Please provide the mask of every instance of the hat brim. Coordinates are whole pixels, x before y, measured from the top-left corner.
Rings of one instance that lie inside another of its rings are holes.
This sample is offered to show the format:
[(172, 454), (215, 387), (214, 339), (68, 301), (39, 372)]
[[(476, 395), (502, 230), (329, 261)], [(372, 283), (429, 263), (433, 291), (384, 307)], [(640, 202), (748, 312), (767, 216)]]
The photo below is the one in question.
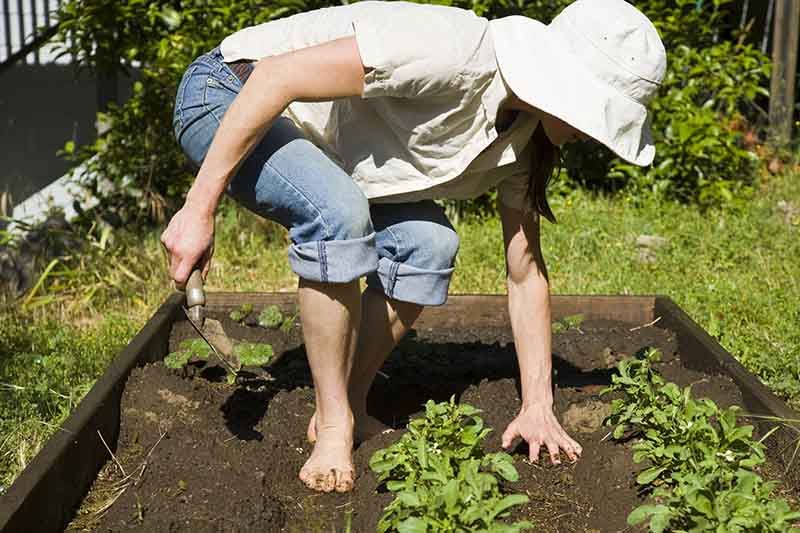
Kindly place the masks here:
[(490, 26), (500, 73), (513, 93), (523, 101), (562, 120), (606, 146), (627, 162), (641, 166), (652, 164), (655, 154), (647, 108), (592, 75), (554, 32), (549, 32), (544, 24), (524, 16), (512, 16), (492, 21)]

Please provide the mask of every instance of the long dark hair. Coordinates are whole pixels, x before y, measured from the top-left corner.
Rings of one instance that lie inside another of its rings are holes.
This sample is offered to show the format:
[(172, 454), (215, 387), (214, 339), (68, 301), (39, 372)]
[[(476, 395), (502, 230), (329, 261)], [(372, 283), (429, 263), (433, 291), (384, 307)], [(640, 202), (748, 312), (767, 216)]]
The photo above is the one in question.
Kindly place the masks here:
[(550, 141), (545, 132), (543, 126), (540, 121), (531, 139), (531, 164), (527, 195), (528, 199), (533, 210), (539, 215), (544, 217), (552, 223), (556, 223), (556, 219), (547, 201), (546, 189), (553, 176), (560, 172), (561, 162), (561, 150)]

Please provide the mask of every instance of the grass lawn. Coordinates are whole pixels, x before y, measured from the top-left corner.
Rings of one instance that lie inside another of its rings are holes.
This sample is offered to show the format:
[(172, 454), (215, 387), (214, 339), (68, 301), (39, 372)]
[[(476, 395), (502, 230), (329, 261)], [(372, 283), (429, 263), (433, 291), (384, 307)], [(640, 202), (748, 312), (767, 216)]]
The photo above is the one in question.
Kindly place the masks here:
[[(543, 246), (554, 294), (661, 294), (670, 296), (772, 389), (800, 409), (800, 214), (787, 220), (777, 206), (781, 199), (800, 207), (800, 173), (765, 178), (755, 198), (739, 209), (702, 210), (674, 204), (633, 206), (620, 199), (601, 198), (579, 191), (552, 202), (559, 224), (543, 223)], [(119, 348), (124, 345), (171, 291), (156, 231), (143, 235), (111, 235), (94, 232), (88, 252), (56, 263), (37, 291), (24, 300), (10, 303), (0, 313), (0, 486), (7, 486), (88, 389)], [(286, 263), (285, 234), (236, 209), (225, 209), (218, 219), (215, 261), (207, 288), (246, 291), (293, 290), (297, 282)], [(504, 293), (505, 289), (500, 223), (495, 219), (467, 219), (456, 224), (463, 241), (450, 293)], [(636, 239), (641, 234), (664, 236), (670, 244), (656, 251), (654, 262), (640, 262)]]

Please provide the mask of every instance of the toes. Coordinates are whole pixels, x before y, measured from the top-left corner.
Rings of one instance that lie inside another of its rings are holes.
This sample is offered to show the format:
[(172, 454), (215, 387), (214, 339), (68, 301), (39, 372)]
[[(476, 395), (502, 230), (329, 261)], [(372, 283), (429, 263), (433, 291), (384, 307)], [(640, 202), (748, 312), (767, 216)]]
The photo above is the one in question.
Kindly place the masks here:
[(335, 483), (335, 478), (333, 478), (333, 470), (328, 476), (316, 470), (309, 469), (307, 470), (301, 470), (300, 475), (301, 481), (309, 488), (316, 491), (325, 492), (331, 492)]
[(321, 475), (321, 484), (319, 490), (323, 492), (330, 492), (334, 490), (336, 486), (336, 469), (330, 469), (327, 474)]
[(348, 492), (353, 489), (354, 483), (354, 474), (352, 470), (345, 470), (341, 471), (336, 471), (336, 479), (335, 490), (338, 492)]
[(332, 468), (326, 472), (319, 471), (312, 468), (305, 468), (300, 471), (299, 478), (310, 489), (321, 492), (330, 492), (334, 491), (341, 492), (347, 492), (353, 489), (354, 483), (354, 472), (350, 469), (339, 470)]

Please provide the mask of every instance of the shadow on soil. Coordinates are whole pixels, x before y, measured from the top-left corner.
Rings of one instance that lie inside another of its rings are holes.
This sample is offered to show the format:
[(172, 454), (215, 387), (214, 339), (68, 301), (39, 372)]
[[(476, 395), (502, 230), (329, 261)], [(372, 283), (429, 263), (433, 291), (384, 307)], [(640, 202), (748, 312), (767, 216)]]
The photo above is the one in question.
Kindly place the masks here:
[[(518, 398), (520, 394), (519, 370), (513, 344), (470, 342), (435, 343), (417, 340), (413, 331), (392, 353), (376, 378), (368, 400), (371, 414), (389, 426), (399, 428), (405, 426), (412, 414), (422, 411), (427, 400), (444, 401), (454, 395), (458, 402), (465, 390), (484, 381), (514, 379)], [(241, 381), (242, 386), (233, 393), (221, 407), (228, 428), (238, 439), (262, 441), (263, 435), (256, 429), (268, 410), (270, 401), (280, 392), (311, 386), (313, 382), (304, 346), (300, 345), (289, 349), (270, 370), (270, 376), (246, 378)], [(555, 353), (553, 357), (554, 373), (554, 387), (602, 387), (610, 384), (611, 369), (585, 370), (577, 367)], [(203, 370), (202, 377), (214, 381), (224, 379), (224, 370), (214, 367)]]

